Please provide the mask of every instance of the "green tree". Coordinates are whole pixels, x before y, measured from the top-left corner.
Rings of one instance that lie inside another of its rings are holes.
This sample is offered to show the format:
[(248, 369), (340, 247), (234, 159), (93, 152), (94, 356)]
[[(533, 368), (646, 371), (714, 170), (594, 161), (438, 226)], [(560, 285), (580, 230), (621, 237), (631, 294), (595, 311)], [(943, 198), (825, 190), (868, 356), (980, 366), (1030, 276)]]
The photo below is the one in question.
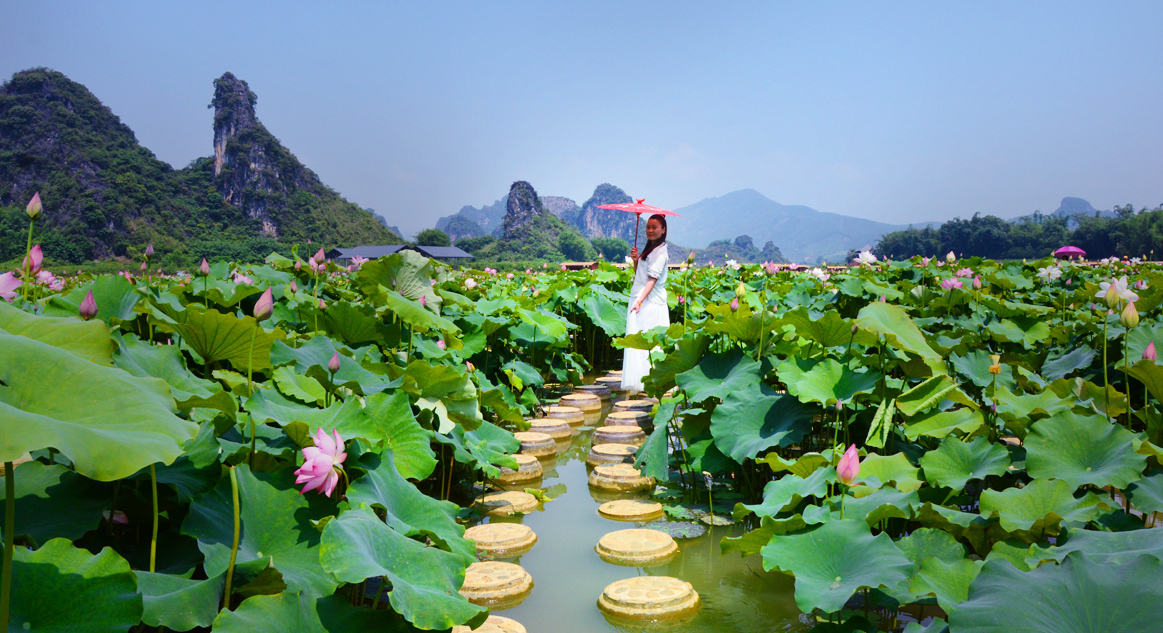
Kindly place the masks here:
[(445, 232), (434, 228), (422, 230), (417, 236), (416, 241), (417, 245), (424, 246), (451, 246), (451, 241), (449, 237)]
[(629, 255), (630, 249), (628, 242), (624, 239), (613, 237), (608, 238), (598, 237), (591, 240), (592, 245), (599, 251), (604, 259), (611, 262), (619, 262), (623, 261), (625, 257)]
[(470, 253), (475, 254), (482, 249), (493, 243), (496, 238), (491, 235), (462, 238), (456, 241), (456, 246)]
[(568, 231), (570, 232), (563, 232), (559, 235), (557, 247), (560, 252), (568, 259), (576, 261), (588, 261), (593, 259), (596, 255), (593, 249), (586, 239), (576, 232)]

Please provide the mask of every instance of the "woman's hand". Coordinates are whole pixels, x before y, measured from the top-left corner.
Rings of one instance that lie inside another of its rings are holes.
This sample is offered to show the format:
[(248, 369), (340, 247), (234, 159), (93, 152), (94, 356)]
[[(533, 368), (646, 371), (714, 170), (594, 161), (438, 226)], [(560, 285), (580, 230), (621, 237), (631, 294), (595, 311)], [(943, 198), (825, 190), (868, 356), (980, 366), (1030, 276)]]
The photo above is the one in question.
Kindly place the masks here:
[(635, 301), (631, 306), (629, 311), (631, 314), (636, 313), (639, 309), (641, 305), (641, 301)]
[(638, 255), (639, 252), (636, 246), (631, 248), (630, 256), (632, 260), (638, 260), (639, 256)]

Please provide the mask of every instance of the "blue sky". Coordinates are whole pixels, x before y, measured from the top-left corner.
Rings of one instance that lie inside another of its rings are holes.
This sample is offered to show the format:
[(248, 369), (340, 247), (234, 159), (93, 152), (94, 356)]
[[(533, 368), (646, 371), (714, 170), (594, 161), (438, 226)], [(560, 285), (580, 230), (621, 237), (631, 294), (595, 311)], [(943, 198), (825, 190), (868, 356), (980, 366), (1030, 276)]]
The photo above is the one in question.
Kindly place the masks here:
[(299, 158), (346, 198), (379, 212), (410, 235), (465, 205), (491, 204), (516, 180), (529, 180), (541, 195), (564, 195), (582, 203), (599, 183), (610, 182), (660, 207), (675, 208), (744, 188), (754, 188), (775, 201), (896, 223), (993, 213), (1005, 217), (1055, 209), (1063, 196), (1082, 196), (1098, 207), (1163, 204), (1163, 48), (1163, 3), (938, 3), (426, 2), (127, 2), (111, 3), (36, 1), (7, 6), (0, 27), (0, 76), (38, 65), (53, 68), (88, 87), (135, 131), (140, 142), (177, 168), (211, 152), (211, 81), (229, 69), (258, 93), (258, 118)]

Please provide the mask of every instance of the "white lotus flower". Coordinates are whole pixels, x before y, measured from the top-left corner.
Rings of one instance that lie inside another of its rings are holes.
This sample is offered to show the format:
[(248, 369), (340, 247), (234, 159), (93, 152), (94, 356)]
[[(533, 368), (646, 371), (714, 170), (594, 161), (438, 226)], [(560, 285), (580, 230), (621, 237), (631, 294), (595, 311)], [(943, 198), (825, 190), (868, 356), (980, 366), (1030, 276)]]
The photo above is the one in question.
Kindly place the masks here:
[(470, 277), (465, 279), (463, 284), (466, 289), (472, 289), (478, 286), (478, 282), (474, 279)]
[(861, 265), (870, 265), (877, 262), (877, 257), (869, 251), (865, 250), (860, 252), (856, 259), (856, 262)]
[(953, 251), (949, 251), (946, 256), (946, 261), (951, 264), (955, 262), (956, 261), (956, 257)]
[(1095, 297), (1106, 301), (1107, 305), (1112, 307), (1120, 300), (1131, 302), (1139, 301), (1139, 295), (1128, 288), (1128, 281), (1125, 275), (1120, 278), (1113, 279), (1109, 282), (1100, 282), (1100, 289), (1095, 295)]
[(1037, 276), (1048, 282), (1056, 280), (1060, 278), (1062, 274), (1061, 270), (1055, 266), (1051, 265), (1044, 268), (1039, 268), (1038, 271)]
[(826, 281), (830, 278), (830, 274), (818, 267), (815, 267), (808, 271), (810, 275), (815, 277), (822, 282)]
[(725, 263), (727, 267), (733, 270), (738, 270), (742, 267), (738, 264), (736, 260), (732, 259), (728, 259)]

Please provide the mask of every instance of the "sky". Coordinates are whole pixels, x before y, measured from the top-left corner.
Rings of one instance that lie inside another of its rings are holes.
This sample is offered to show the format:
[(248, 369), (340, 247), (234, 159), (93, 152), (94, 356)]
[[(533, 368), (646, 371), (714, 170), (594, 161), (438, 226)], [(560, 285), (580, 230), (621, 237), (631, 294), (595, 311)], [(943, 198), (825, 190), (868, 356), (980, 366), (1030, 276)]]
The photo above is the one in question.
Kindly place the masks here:
[(749, 187), (778, 202), (898, 224), (991, 214), (1007, 217), (1055, 210), (1063, 196), (1082, 197), (1101, 210), (1124, 204), (1155, 207), (1163, 201), (1163, 2), (996, 2), (558, 2), (59, 2), (9, 2), (0, 25), (0, 79), (30, 67), (50, 67), (89, 87), (160, 158), (179, 168), (212, 152), (212, 80), (230, 70), (258, 95), (257, 115), (268, 129), (327, 184), (360, 206), (373, 208), (409, 236), (467, 205), (492, 204), (517, 180), (528, 180), (541, 195), (567, 196), (582, 204), (600, 183), (609, 182), (656, 206), (673, 209)]

